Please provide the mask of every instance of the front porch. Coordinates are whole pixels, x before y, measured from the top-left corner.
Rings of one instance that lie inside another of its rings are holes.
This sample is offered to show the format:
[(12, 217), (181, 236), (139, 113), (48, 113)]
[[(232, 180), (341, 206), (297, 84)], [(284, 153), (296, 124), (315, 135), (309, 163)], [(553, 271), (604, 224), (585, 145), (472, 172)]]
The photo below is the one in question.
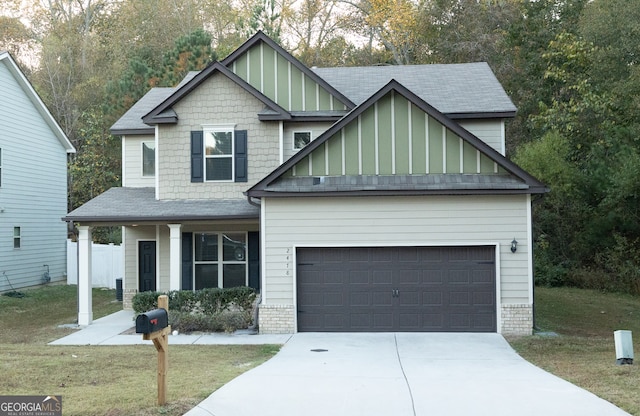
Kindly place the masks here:
[(154, 188), (113, 188), (66, 215), (63, 220), (76, 222), (78, 232), (78, 324), (82, 326), (90, 325), (93, 320), (91, 298), (92, 276), (92, 229), (102, 226), (122, 226), (122, 236), (124, 273), (123, 280), (123, 309), (130, 309), (133, 296), (140, 291), (150, 290), (156, 291), (192, 290), (208, 287), (227, 287), (245, 285), (260, 289), (259, 208), (244, 200), (156, 200)]

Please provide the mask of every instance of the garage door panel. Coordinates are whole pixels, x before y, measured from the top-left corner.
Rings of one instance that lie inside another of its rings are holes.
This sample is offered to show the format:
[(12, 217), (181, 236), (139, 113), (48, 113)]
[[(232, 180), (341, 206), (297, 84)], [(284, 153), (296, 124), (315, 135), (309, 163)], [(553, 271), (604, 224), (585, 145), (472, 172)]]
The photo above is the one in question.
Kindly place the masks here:
[(425, 306), (442, 306), (443, 304), (443, 296), (442, 292), (422, 292), (422, 305)]
[(421, 280), (422, 270), (417, 265), (415, 268), (411, 269), (404, 268), (406, 266), (403, 264), (403, 269), (396, 271), (396, 280), (399, 286), (403, 286), (407, 285), (412, 286), (420, 286)]
[(493, 306), (495, 303), (495, 296), (493, 292), (478, 292), (473, 294), (473, 305), (484, 306)]
[(367, 271), (363, 271), (351, 270), (349, 273), (349, 283), (352, 285), (368, 285), (370, 282), (370, 273)]
[(392, 313), (373, 312), (373, 324), (372, 331), (390, 331), (394, 329), (394, 318)]
[(376, 270), (372, 272), (372, 283), (375, 285), (387, 285), (391, 286), (393, 283), (393, 270)]
[(323, 305), (330, 307), (341, 307), (346, 306), (343, 292), (326, 292), (323, 297)]
[(386, 247), (381, 247), (377, 248), (370, 248), (370, 260), (375, 263), (394, 263), (394, 258), (393, 253)]
[(449, 306), (471, 306), (471, 295), (467, 292), (449, 292)]
[(366, 248), (352, 248), (345, 251), (348, 256), (349, 262), (368, 262), (371, 260), (370, 255), (370, 251)]
[(448, 283), (452, 284), (456, 284), (467, 285), (471, 282), (471, 278), (469, 270), (451, 270), (448, 275)]
[[(298, 298), (298, 330), (305, 331), (479, 331), (496, 332), (495, 258), (494, 247), (384, 247), (360, 248), (304, 248), (298, 250), (297, 274)], [(326, 296), (320, 297), (317, 292), (324, 292)]]
[(422, 306), (422, 297), (420, 291), (399, 291), (397, 296), (397, 300), (399, 307), (410, 306)]
[(474, 322), (473, 327), (478, 329), (478, 331), (484, 330), (488, 332), (492, 331), (495, 325), (494, 321), (496, 317), (490, 313), (486, 313), (484, 314), (475, 314), (473, 317)]
[(440, 270), (436, 270), (422, 269), (422, 284), (442, 284), (444, 281), (444, 273)]
[(451, 330), (456, 331), (468, 331), (472, 328), (471, 325), (472, 318), (471, 314), (467, 313), (450, 313), (448, 316), (449, 320), (449, 324), (448, 326)]
[(442, 313), (422, 313), (422, 327), (424, 331), (442, 331), (444, 327), (444, 318)]
[(489, 285), (493, 284), (493, 274), (491, 270), (474, 270), (472, 274), (472, 283), (477, 284), (485, 284)]

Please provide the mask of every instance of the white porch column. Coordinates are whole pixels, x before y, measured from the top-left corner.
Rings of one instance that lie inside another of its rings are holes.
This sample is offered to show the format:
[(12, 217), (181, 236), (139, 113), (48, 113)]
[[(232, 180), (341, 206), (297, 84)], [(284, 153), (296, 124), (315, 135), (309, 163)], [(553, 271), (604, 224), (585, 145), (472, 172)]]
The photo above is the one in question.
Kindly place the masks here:
[(78, 226), (79, 235), (78, 236), (78, 325), (83, 326), (91, 325), (93, 319), (92, 306), (92, 254), (91, 250), (92, 240), (91, 227), (87, 226)]
[(169, 261), (170, 265), (170, 290), (181, 290), (181, 224), (168, 224), (170, 231), (170, 257)]

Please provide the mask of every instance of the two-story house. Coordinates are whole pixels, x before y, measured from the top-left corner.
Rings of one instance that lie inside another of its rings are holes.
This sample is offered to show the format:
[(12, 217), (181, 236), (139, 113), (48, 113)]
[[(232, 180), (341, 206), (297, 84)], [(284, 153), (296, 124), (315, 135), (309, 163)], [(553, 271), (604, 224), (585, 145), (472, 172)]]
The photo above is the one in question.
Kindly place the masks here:
[[(122, 225), (125, 256), (124, 296), (126, 308), (135, 292), (147, 290), (180, 290), (247, 285), (260, 290), (259, 327), (262, 333), (309, 331), (478, 331), (527, 334), (532, 330), (533, 289), (531, 196), (546, 192), (546, 187), (505, 157), (505, 121), (517, 111), (486, 63), (338, 68), (308, 68), (260, 31), (225, 59), (187, 77), (177, 88), (154, 88), (113, 125), (111, 133), (123, 136), (123, 188), (113, 188), (67, 215), (66, 220), (78, 222), (81, 240), (81, 280), (90, 287), (90, 231), (94, 225)], [(81, 300), (80, 323), (91, 323), (90, 300)]]
[(9, 53), (0, 51), (0, 293), (51, 282), (66, 281), (66, 250), (67, 228), (59, 219), (67, 213), (67, 155), (75, 152), (74, 147), (48, 110), (22, 71)]

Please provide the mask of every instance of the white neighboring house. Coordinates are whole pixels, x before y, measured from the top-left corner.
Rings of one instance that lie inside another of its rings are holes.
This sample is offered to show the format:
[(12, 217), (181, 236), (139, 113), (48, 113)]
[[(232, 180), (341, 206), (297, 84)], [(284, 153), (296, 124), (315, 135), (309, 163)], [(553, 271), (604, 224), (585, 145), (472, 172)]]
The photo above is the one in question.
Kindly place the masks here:
[(48, 282), (66, 281), (66, 246), (67, 226), (61, 219), (67, 212), (67, 155), (75, 152), (74, 147), (46, 107), (32, 86), (9, 53), (0, 51), (0, 292), (39, 285)]

